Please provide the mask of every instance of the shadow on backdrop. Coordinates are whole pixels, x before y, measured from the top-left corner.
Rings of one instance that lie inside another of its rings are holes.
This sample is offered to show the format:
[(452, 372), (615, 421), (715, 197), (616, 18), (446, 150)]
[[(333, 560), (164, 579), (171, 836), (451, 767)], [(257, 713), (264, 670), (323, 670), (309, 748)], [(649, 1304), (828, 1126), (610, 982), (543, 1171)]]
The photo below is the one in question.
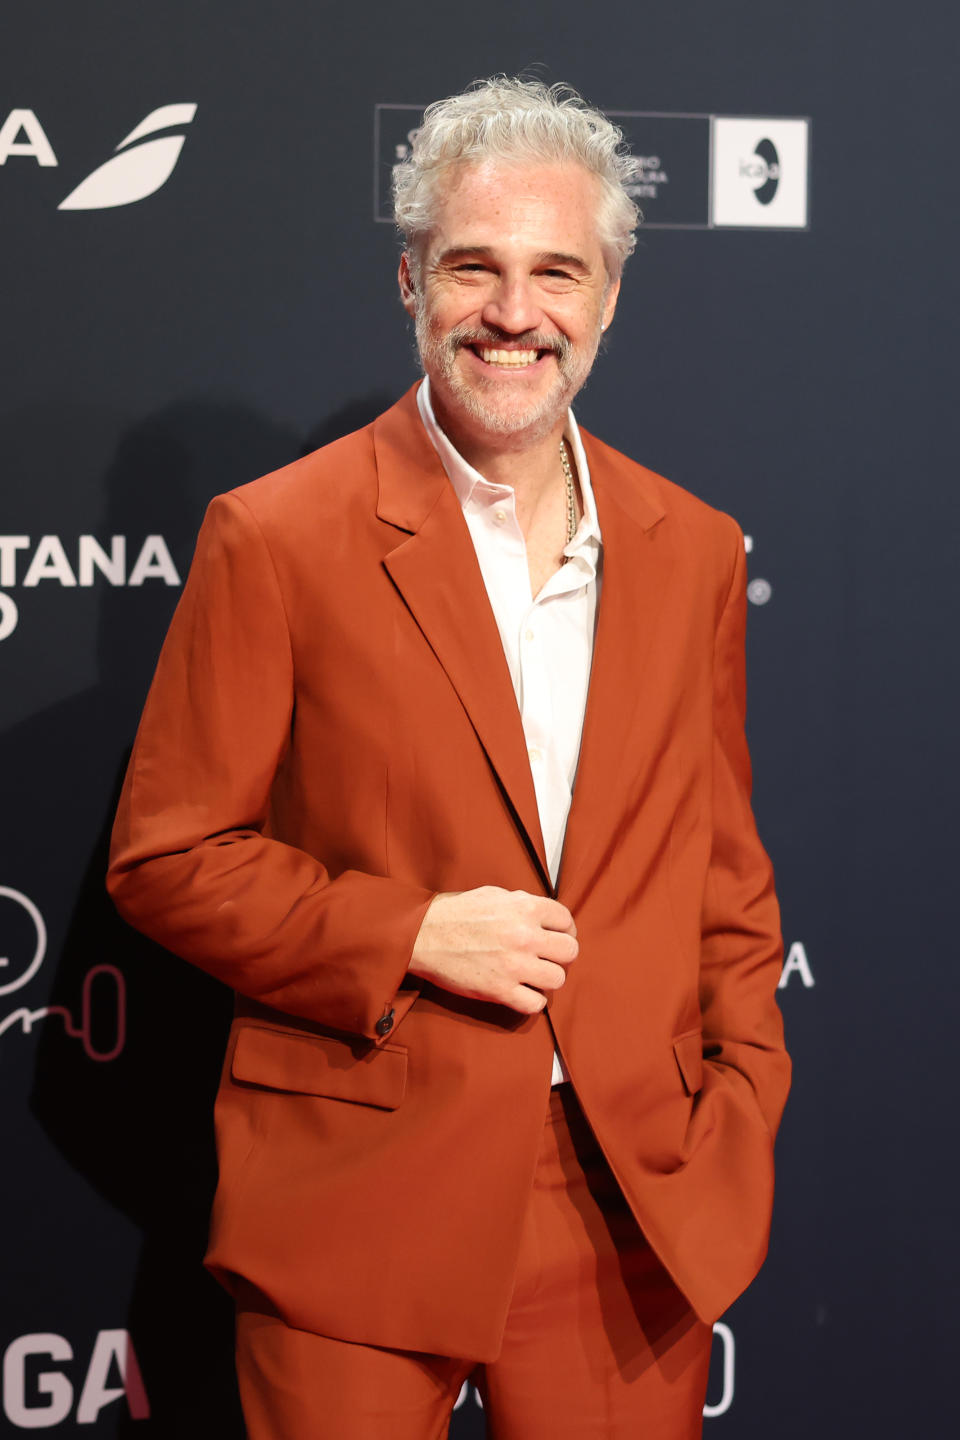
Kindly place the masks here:
[[(152, 1414), (149, 1421), (132, 1420), (122, 1400), (103, 1410), (100, 1434), (228, 1440), (243, 1434), (232, 1368), (232, 1308), (228, 1298), (200, 1266), (216, 1173), (211, 1112), (232, 1008), (229, 991), (130, 929), (119, 919), (103, 887), (110, 828), (137, 721), (162, 638), (180, 591), (159, 584), (130, 588), (98, 587), (97, 684), (29, 719), (5, 737), (9, 814), (37, 808), (31, 784), (40, 755), (46, 776), (43, 792), (57, 811), (49, 817), (64, 894), (77, 894), (47, 1002), (81, 1015), (84, 980), (93, 966), (109, 965), (121, 972), (126, 999), (126, 1044), (113, 1060), (92, 1060), (54, 1018), (39, 1029), (31, 1102), (33, 1112), (61, 1154), (101, 1197), (133, 1222), (143, 1237), (126, 1320), (139, 1359)], [(124, 435), (105, 478), (106, 505), (98, 533), (136, 535), (161, 528), (183, 579), (209, 498), (304, 454), (299, 436), (238, 404), (200, 400), (168, 407)], [(101, 1057), (117, 1047), (116, 986), (103, 974), (93, 983), (89, 1048)], [(308, 449), (355, 428), (383, 407), (379, 397), (353, 403), (315, 428)], [(108, 1253), (89, 1256), (91, 1294), (112, 1262)]]
[[(111, 1312), (104, 1323), (125, 1325), (133, 1340), (150, 1406), (149, 1420), (132, 1419), (123, 1398), (106, 1406), (98, 1420), (98, 1434), (168, 1440), (241, 1440), (243, 1429), (232, 1369), (232, 1303), (201, 1266), (216, 1172), (211, 1115), (233, 1003), (227, 989), (131, 929), (117, 916), (104, 887), (110, 828), (139, 714), (179, 590), (156, 584), (132, 589), (98, 585), (97, 683), (12, 728), (5, 737), (5, 813), (36, 812), (38, 801), (52, 806), (41, 827), (58, 838), (50, 853), (50, 892), (76, 895), (47, 1001), (80, 1018), (85, 978), (97, 966), (112, 966), (121, 973), (126, 1007), (124, 1046), (112, 1060), (93, 1060), (53, 1017), (38, 1029), (30, 1108), (56, 1149), (101, 1198), (132, 1222), (143, 1237), (124, 1319)], [(137, 535), (161, 529), (181, 577), (185, 578), (205, 506), (212, 496), (276, 468), (367, 423), (391, 402), (387, 396), (375, 395), (351, 402), (312, 428), (306, 440), (240, 405), (202, 400), (170, 406), (124, 435), (103, 482), (106, 504), (96, 533)], [(92, 984), (89, 1050), (107, 1056), (118, 1044), (116, 988), (102, 975)], [(452, 1421), (453, 1440), (480, 1440), (486, 1431), (472, 1392)], [(99, 1276), (117, 1268), (106, 1238), (103, 1254), (89, 1254), (89, 1294), (96, 1296)], [(46, 779), (39, 798), (34, 788), (39, 756)], [(121, 1384), (115, 1367), (106, 1384)]]

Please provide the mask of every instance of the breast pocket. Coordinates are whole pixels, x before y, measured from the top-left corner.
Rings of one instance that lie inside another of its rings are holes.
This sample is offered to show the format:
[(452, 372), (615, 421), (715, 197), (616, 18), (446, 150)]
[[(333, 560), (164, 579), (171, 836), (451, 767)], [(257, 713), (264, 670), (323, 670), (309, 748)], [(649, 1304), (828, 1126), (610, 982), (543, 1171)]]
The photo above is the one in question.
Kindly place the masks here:
[(232, 1078), (238, 1082), (278, 1091), (326, 1097), (391, 1110), (398, 1107), (405, 1093), (407, 1070), (407, 1050), (400, 1046), (363, 1047), (323, 1036), (295, 1034), (259, 1026), (245, 1025), (238, 1032), (231, 1068)]

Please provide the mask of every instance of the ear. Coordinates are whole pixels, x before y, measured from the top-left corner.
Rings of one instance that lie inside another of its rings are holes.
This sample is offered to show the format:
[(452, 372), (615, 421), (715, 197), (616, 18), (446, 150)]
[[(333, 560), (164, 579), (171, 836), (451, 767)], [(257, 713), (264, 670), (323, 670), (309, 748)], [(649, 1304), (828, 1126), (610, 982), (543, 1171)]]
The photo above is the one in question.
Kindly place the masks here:
[(398, 279), (402, 304), (411, 318), (415, 317), (417, 306), (417, 295), (408, 255), (405, 250), (401, 256), (398, 274)]
[(612, 321), (615, 312), (620, 289), (620, 278), (610, 283), (605, 297), (601, 320), (601, 330), (606, 331)]

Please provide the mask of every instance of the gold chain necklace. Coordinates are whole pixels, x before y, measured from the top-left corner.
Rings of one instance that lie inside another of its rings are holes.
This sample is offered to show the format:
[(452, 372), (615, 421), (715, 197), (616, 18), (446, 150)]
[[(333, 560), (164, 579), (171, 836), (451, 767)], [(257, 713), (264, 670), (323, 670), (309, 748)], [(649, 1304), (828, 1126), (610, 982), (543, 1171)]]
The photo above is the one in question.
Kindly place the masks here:
[(576, 496), (574, 481), (565, 441), (562, 436), (560, 442), (560, 454), (564, 475), (566, 491), (567, 525), (567, 537), (566, 544), (570, 544), (576, 534), (577, 526), (577, 519)]

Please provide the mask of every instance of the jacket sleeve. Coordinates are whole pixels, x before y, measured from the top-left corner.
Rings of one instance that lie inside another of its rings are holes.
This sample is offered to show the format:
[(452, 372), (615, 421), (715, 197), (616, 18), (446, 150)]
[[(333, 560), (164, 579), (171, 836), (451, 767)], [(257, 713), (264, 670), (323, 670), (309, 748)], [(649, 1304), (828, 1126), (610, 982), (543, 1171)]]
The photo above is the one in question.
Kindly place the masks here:
[(746, 607), (746, 564), (742, 533), (735, 525), (736, 547), (732, 579), (716, 632), (714, 662), (712, 812), (712, 844), (701, 922), (700, 994), (707, 1087), (724, 1086), (733, 1100), (774, 1137), (789, 1089), (790, 1065), (784, 1046), (782, 1018), (775, 997), (782, 964), (782, 938), (771, 864), (758, 836), (751, 806), (751, 768), (745, 733), (746, 695), (745, 656)]
[(413, 944), (434, 892), (389, 878), (348, 870), (331, 879), (321, 861), (266, 834), (272, 783), (284, 755), (294, 716), (293, 657), (280, 587), (264, 537), (244, 501), (234, 493), (215, 498), (207, 512), (188, 579), (164, 645), (134, 746), (114, 827), (107, 884), (119, 912), (136, 928), (248, 997), (319, 1024), (373, 1038), (407, 971)]
[[(790, 1062), (784, 1047), (782, 1021), (775, 997), (781, 967), (782, 945), (771, 865), (757, 834), (750, 803), (751, 771), (745, 736), (745, 679), (746, 569), (742, 536), (735, 526), (737, 554), (732, 561), (732, 578), (715, 633), (712, 762), (712, 843), (701, 914), (700, 995), (703, 1064), (702, 1083), (696, 1086), (682, 1154), (685, 1182), (696, 1201), (684, 1218), (684, 1243), (697, 1260), (696, 1284), (712, 1297), (707, 1308), (712, 1318), (751, 1280), (766, 1254), (773, 1194), (773, 1141), (789, 1088)], [(717, 1235), (723, 1235), (722, 1253), (717, 1250)]]

